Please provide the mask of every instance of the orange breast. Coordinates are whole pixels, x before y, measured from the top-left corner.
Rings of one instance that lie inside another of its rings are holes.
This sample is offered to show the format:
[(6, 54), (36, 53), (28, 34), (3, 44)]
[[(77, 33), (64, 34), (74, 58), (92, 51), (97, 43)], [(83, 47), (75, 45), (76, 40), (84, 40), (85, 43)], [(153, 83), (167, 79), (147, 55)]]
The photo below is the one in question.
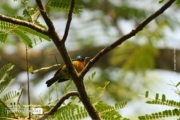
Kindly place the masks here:
[(77, 61), (73, 61), (73, 64), (79, 74), (83, 69), (85, 64), (84, 62)]

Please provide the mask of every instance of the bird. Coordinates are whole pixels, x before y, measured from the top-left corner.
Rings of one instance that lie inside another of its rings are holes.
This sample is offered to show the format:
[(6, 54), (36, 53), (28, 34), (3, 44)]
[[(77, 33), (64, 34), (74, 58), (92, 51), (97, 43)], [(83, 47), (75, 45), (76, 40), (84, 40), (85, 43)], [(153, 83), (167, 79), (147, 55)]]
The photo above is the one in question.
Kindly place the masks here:
[[(49, 87), (54, 83), (57, 81), (59, 82), (63, 82), (71, 79), (71, 77), (66, 66), (67, 65), (61, 65), (59, 69), (57, 71), (52, 78), (46, 81), (47, 87)], [(85, 66), (86, 60), (90, 58), (91, 57), (87, 57), (80, 55), (79, 55), (74, 58), (76, 59), (72, 59), (72, 63), (78, 73), (80, 73), (83, 69)]]

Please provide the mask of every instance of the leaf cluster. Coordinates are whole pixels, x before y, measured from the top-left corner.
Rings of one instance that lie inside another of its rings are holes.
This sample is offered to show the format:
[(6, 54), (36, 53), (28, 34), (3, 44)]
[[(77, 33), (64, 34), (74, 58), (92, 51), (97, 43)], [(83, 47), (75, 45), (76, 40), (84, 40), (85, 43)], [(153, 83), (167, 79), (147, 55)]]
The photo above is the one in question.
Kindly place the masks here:
[[(49, 37), (46, 35), (38, 32), (28, 27), (26, 27), (19, 25), (15, 25), (15, 24), (2, 21), (0, 21), (0, 32), (1, 42), (5, 42), (9, 33), (13, 34), (19, 38), (29, 47), (33, 47), (33, 43), (32, 38), (34, 38), (34, 43), (36, 43), (36, 38), (38, 37), (42, 42), (42, 39), (49, 40)], [(122, 108), (128, 103), (124, 102), (120, 102), (114, 105), (109, 105), (98, 99), (99, 97), (103, 92), (108, 84), (109, 83), (105, 83), (105, 86), (101, 87), (96, 87), (98, 88), (94, 91), (98, 91), (98, 96), (94, 96), (90, 94), (93, 104), (102, 118), (105, 120), (114, 119), (112, 120), (126, 119), (121, 116), (117, 111), (117, 110)], [(126, 57), (127, 61), (124, 61), (128, 63), (124, 67), (125, 69), (129, 69), (131, 65), (133, 67), (132, 68), (136, 70), (138, 65), (139, 67), (140, 65), (139, 61), (140, 61), (142, 66), (141, 68), (143, 72), (147, 66), (149, 67), (153, 67), (154, 63), (152, 56), (156, 56), (157, 52), (153, 50), (154, 51), (151, 50), (152, 46), (146, 45), (143, 47), (137, 47), (130, 58)], [(85, 107), (76, 101), (76, 98), (73, 98), (67, 103), (62, 107), (59, 108), (54, 115), (49, 117), (49, 119), (53, 118), (64, 119), (69, 119), (78, 120), (84, 118), (89, 117)], [(0, 100), (0, 106), (9, 109), (5, 102), (11, 100), (15, 97), (20, 96), (20, 94), (19, 93), (15, 91), (11, 91), (3, 95), (2, 94), (8, 87), (13, 79), (9, 76), (9, 72), (12, 68), (12, 65), (5, 65), (7, 66), (3, 66), (0, 70), (0, 96), (1, 94), (3, 96)], [(37, 20), (38, 17), (36, 8), (27, 5), (28, 0), (22, 0), (21, 4), (24, 6), (23, 14), (23, 18), (22, 16), (20, 17), (16, 16), (16, 17), (12, 16), (10, 17), (16, 20), (22, 20), (27, 22), (32, 23), (42, 28), (46, 29), (46, 27), (40, 24)], [(180, 108), (175, 108), (177, 109), (170, 110), (166, 110), (158, 113), (154, 113), (151, 115), (140, 116), (139, 119), (155, 119), (165, 117), (175, 116), (180, 114), (179, 109)], [(62, 0), (57, 1), (55, 0), (50, 0), (48, 4), (47, 5), (51, 8), (53, 8), (63, 10), (69, 10), (70, 2), (70, 0), (66, 1)], [(157, 93), (155, 100), (147, 102), (147, 103), (152, 104), (157, 104), (173, 106), (178, 107), (179, 103), (171, 100), (166, 100), (165, 95), (162, 96), (162, 100), (161, 98), (160, 100)], [(75, 4), (75, 6), (74, 13), (79, 12), (81, 11), (81, 7), (77, 4)], [(48, 108), (48, 109), (53, 107), (53, 105), (49, 107), (49, 103), (41, 107)], [(146, 54), (144, 53), (150, 53), (150, 57), (146, 56), (142, 58), (142, 54)], [(136, 57), (138, 62), (134, 62), (132, 58), (135, 56)], [(143, 64), (145, 58), (146, 59), (147, 59), (148, 64)], [(5, 114), (3, 111), (0, 115), (5, 116)], [(122, 11), (128, 10), (127, 9), (127, 8), (123, 8)], [(94, 78), (95, 74), (94, 72), (91, 77)], [(51, 100), (51, 97), (49, 97), (49, 100)], [(55, 100), (56, 103), (59, 100)], [(15, 117), (13, 113), (12, 111), (13, 116)], [(75, 103), (71, 102), (75, 101)], [(145, 95), (148, 96), (148, 94)]]
[[(33, 41), (35, 45), (36, 44), (39, 39), (41, 43), (43, 39), (44, 40), (50, 40), (48, 36), (39, 32), (36, 31), (28, 27), (23, 26), (21, 25), (17, 25), (9, 22), (3, 21), (0, 20), (0, 39), (1, 37), (0, 42), (6, 43), (7, 38), (10, 33), (14, 35), (24, 42), (28, 47), (32, 48), (33, 46)], [(38, 20), (37, 20), (39, 12), (38, 9), (32, 6), (28, 6), (28, 0), (22, 0), (21, 3), (22, 6), (24, 7), (23, 14), (22, 16), (8, 16), (11, 18), (15, 20), (20, 20), (28, 22), (38, 26), (44, 29), (46, 29), (46, 27), (44, 25), (40, 24)]]
[[(49, 7), (53, 9), (54, 9), (62, 11), (69, 11), (70, 7), (71, 0), (57, 0), (59, 1), (55, 0), (49, 0), (48, 4), (46, 5)], [(73, 13), (77, 13), (82, 12), (82, 7), (79, 0), (77, 0), (75, 4), (75, 6), (73, 10)]]
[(111, 58), (110, 56), (110, 61), (113, 66), (122, 66), (122, 69), (125, 71), (133, 71), (135, 73), (142, 72), (142, 73), (146, 71), (148, 69), (153, 69), (155, 65), (155, 59), (154, 59), (158, 54), (158, 50), (153, 46), (151, 42), (149, 42), (143, 45), (138, 45), (135, 43), (131, 42), (127, 42), (120, 48), (115, 49), (112, 53)]
[[(104, 86), (100, 87), (101, 86), (97, 86), (91, 81), (94, 77), (96, 73), (97, 72), (93, 72), (91, 76), (90, 76), (88, 81), (85, 82), (88, 82), (87, 90), (91, 100), (92, 104), (94, 105), (102, 119), (105, 120), (113, 119), (114, 120), (124, 120), (127, 118), (123, 118), (117, 110), (118, 110), (125, 107), (127, 103), (128, 102), (122, 101), (121, 101), (113, 105), (110, 105), (100, 100), (100, 97), (104, 92), (109, 83), (110, 82), (105, 82)], [(74, 96), (73, 96), (65, 102), (64, 103), (55, 113), (55, 114), (48, 117), (50, 120), (55, 118), (63, 120), (69, 120), (67, 119), (78, 120), (90, 117), (86, 109), (79, 100), (78, 97)], [(55, 85), (49, 90), (53, 93), (51, 94), (46, 94), (43, 96), (41, 96), (41, 100), (40, 101), (45, 113), (55, 106), (53, 105), (57, 103), (59, 98), (57, 97), (56, 100), (51, 99), (53, 98), (52, 95), (56, 94), (56, 96), (58, 96), (58, 94), (60, 94), (59, 90), (57, 90), (57, 86)], [(67, 93), (70, 89), (71, 91), (76, 88), (74, 88), (73, 84), (69, 84), (70, 82), (63, 86), (63, 93)], [(47, 99), (49, 100), (47, 104), (44, 103), (43, 99)], [(95, 90), (93, 91), (92, 92), (92, 87)], [(96, 91), (96, 93), (93, 92)]]
[(7, 90), (11, 84), (14, 80), (9, 74), (9, 72), (13, 69), (14, 65), (10, 64), (7, 64), (3, 66), (0, 69), (0, 118), (3, 117), (8, 117), (12, 116), (11, 108), (10, 108), (8, 103), (11, 102), (12, 102), (13, 99), (18, 97), (20, 96), (19, 92), (15, 91), (11, 91), (7, 92)]
[(175, 109), (167, 109), (159, 112), (151, 113), (153, 114), (148, 114), (141, 116), (137, 117), (140, 119), (138, 120), (154, 120), (163, 118), (174, 117), (180, 116), (180, 102), (178, 102), (174, 100), (168, 100), (166, 99), (166, 95), (164, 94), (163, 93), (160, 100), (159, 95), (157, 92), (154, 99), (150, 98), (148, 98), (149, 92), (147, 91), (146, 90), (145, 97), (150, 100), (146, 101), (146, 103), (153, 105), (160, 105), (172, 107)]

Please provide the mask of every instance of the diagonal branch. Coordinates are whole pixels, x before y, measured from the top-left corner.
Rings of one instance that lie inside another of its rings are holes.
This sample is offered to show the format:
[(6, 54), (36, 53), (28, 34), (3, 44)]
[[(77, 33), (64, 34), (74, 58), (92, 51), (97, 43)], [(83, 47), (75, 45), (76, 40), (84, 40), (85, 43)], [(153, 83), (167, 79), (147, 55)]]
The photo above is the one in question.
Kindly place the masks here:
[(111, 51), (113, 49), (121, 44), (128, 39), (134, 36), (139, 32), (149, 23), (164, 12), (167, 9), (172, 5), (175, 0), (170, 0), (166, 3), (158, 10), (153, 14), (151, 15), (141, 23), (134, 29), (132, 31), (125, 35), (120, 38), (110, 45), (98, 52), (95, 56), (95, 57), (90, 60), (84, 69), (79, 75), (81, 77), (83, 77), (89, 70), (93, 65), (96, 62), (104, 55)]
[(26, 21), (13, 18), (3, 15), (0, 14), (0, 20), (3, 21), (11, 23), (18, 25), (20, 25), (31, 28), (32, 29), (36, 30), (36, 31), (41, 33), (45, 35), (49, 35), (48, 34), (47, 30), (44, 29), (32, 23)]
[(48, 16), (41, 1), (42, 0), (36, 0), (36, 2), (39, 8), (39, 10), (42, 16), (45, 21), (45, 22), (49, 29), (49, 31), (55, 31), (55, 30), (54, 26), (52, 22)]
[(64, 102), (65, 100), (72, 96), (78, 96), (79, 98), (79, 95), (77, 91), (74, 91), (70, 92), (61, 97), (61, 98), (57, 103), (55, 106), (42, 116), (37, 119), (38, 120), (42, 120), (46, 119), (49, 115), (53, 115)]
[(72, 15), (75, 3), (75, 0), (71, 0), (71, 4), (70, 9), (68, 15), (68, 19), (66, 25), (64, 36), (63, 35), (62, 41), (65, 42), (67, 38), (70, 26), (71, 21), (72, 19)]
[(48, 16), (42, 4), (42, 1), (40, 0), (36, 0), (37, 5), (39, 6), (40, 12), (43, 17), (43, 18), (45, 21), (49, 29), (48, 32), (49, 36), (52, 40), (56, 46), (64, 61), (67, 66), (67, 67), (70, 72), (70, 74), (73, 73), (71, 74), (75, 74), (75, 70), (70, 59), (70, 57), (63, 42), (62, 42), (61, 38), (60, 38), (55, 30), (55, 28), (51, 20)]

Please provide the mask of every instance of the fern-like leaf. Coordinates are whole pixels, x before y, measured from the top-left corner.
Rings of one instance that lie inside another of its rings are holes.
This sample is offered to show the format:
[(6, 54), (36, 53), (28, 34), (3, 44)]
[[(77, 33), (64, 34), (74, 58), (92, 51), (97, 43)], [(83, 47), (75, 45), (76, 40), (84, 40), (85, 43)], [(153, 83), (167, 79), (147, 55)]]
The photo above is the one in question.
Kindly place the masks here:
[(13, 80), (11, 76), (8, 76), (9, 72), (9, 71), (15, 66), (11, 64), (7, 64), (3, 66), (0, 70), (0, 95), (4, 90), (5, 92), (5, 90), (10, 84)]
[(2, 99), (5, 103), (6, 102), (13, 99), (14, 98), (19, 96), (19, 92), (13, 91), (8, 92), (7, 95), (6, 93)]
[(33, 34), (31, 35), (37, 36), (44, 39), (45, 40), (51, 41), (49, 40), (51, 39), (47, 36), (36, 31), (30, 28), (22, 26), (19, 26), (20, 29), (27, 32), (28, 33)]
[(8, 29), (9, 30), (15, 27), (15, 25), (7, 22), (1, 21), (0, 22), (0, 29), (3, 30), (7, 30)]
[(164, 100), (166, 101), (158, 100), (148, 100), (150, 101), (146, 101), (146, 103), (151, 104), (164, 105), (174, 107), (180, 108), (180, 102), (177, 102), (173, 100)]
[[(59, 10), (69, 11), (71, 3), (71, 0), (50, 0), (49, 4), (48, 2), (48, 7)], [(73, 12), (76, 13), (82, 12), (82, 8), (78, 2), (76, 2), (75, 5)]]
[(118, 120), (122, 119), (122, 116), (116, 111), (118, 108), (122, 108), (120, 106), (122, 105), (111, 106), (107, 104), (102, 102), (101, 100), (100, 102), (98, 102), (95, 106), (97, 110), (100, 114), (103, 119), (104, 120), (108, 120), (113, 119), (114, 120)]
[(0, 39), (1, 37), (0, 42), (6, 43), (5, 42), (5, 41), (7, 37), (8, 34), (5, 32), (0, 31)]
[[(39, 37), (41, 41), (41, 39), (48, 40), (49, 42), (50, 38), (49, 37), (32, 29), (30, 28), (19, 25), (15, 25), (11, 23), (2, 21), (0, 21), (0, 38), (4, 38), (2, 39), (0, 39), (1, 42), (5, 42), (5, 40), (7, 37), (8, 33), (12, 32), (13, 33), (19, 37), (22, 41), (30, 47), (32, 47), (32, 40), (29, 38), (33, 38), (31, 36)], [(41, 24), (37, 21), (34, 21), (35, 24), (42, 28), (46, 29), (46, 27)], [(17, 16), (10, 16), (10, 17), (20, 20), (25, 20), (21, 17)]]
[(73, 104), (69, 104), (67, 105), (62, 107), (55, 113), (54, 117), (55, 117), (61, 120), (80, 120), (84, 118), (89, 117), (89, 116), (85, 108), (84, 107)]
[(180, 108), (180, 102), (177, 102), (173, 100), (166, 100), (166, 97), (163, 93), (161, 99), (159, 99), (159, 94), (157, 93), (156, 92), (155, 99), (148, 98), (148, 95), (150, 94), (146, 94), (150, 92), (146, 91), (145, 96), (145, 97), (149, 99), (149, 100), (145, 102), (149, 104), (163, 105), (169, 106), (172, 107)]
[(15, 65), (13, 65), (9, 63), (10, 64), (7, 64), (1, 67), (0, 70), (0, 83), (5, 81), (5, 79), (8, 75), (10, 70), (12, 70), (14, 66)]
[(28, 45), (28, 47), (32, 48), (32, 42), (30, 38), (28, 37), (30, 36), (28, 36), (24, 33), (18, 29), (14, 30), (13, 29), (13, 33), (19, 37), (19, 39), (20, 37), (22, 41), (27, 45)]
[(121, 101), (120, 103), (116, 103), (114, 107), (116, 110), (119, 109), (124, 108), (126, 106), (127, 102), (125, 101)]
[(154, 120), (162, 118), (172, 117), (176, 116), (180, 116), (180, 109), (174, 109), (172, 110), (165, 110), (161, 112), (151, 113), (153, 114), (147, 114), (143, 116), (139, 116), (139, 118), (138, 116), (139, 120)]
[[(91, 93), (92, 91), (92, 89), (90, 89), (88, 90), (91, 90), (87, 93), (90, 93), (89, 95), (90, 95), (91, 100), (92, 103), (95, 104), (99, 101), (100, 98), (103, 94), (105, 90), (109, 84), (111, 82), (107, 81), (103, 84), (105, 85), (101, 87), (102, 86), (98, 86), (98, 87), (93, 85), (91, 82), (93, 81), (85, 81), (88, 82), (89, 85), (91, 85), (91, 88), (93, 88), (94, 92), (95, 93)], [(91, 80), (90, 76), (89, 79), (90, 80)], [(90, 94), (94, 94), (95, 95), (92, 95)], [(92, 75), (94, 78), (93, 74)]]
[(7, 110), (6, 112), (7, 109), (4, 105), (0, 99), (0, 120), (2, 116), (6, 116), (7, 114)]
[(4, 92), (8, 87), (9, 85), (10, 87), (10, 85), (14, 79), (10, 76), (7, 76), (5, 81), (0, 84), (0, 93), (1, 95), (3, 91)]

